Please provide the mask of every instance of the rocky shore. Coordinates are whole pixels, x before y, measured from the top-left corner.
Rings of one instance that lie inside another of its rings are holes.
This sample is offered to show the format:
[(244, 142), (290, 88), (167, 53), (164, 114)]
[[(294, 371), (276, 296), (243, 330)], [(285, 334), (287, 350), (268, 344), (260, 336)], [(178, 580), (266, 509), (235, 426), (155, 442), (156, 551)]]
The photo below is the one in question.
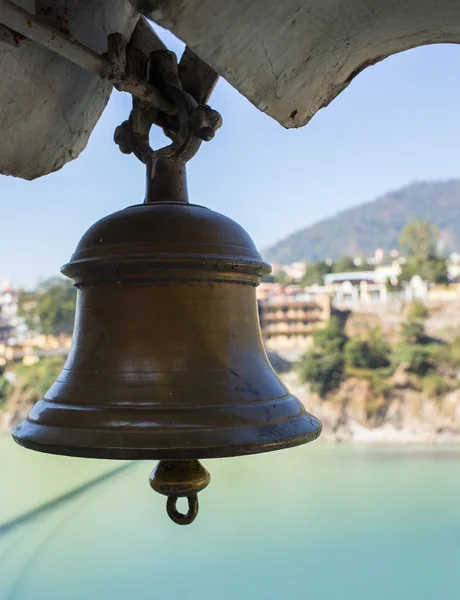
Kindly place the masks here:
[(460, 443), (460, 389), (452, 391), (440, 398), (432, 399), (413, 387), (402, 369), (393, 376), (391, 390), (385, 399), (377, 406), (372, 396), (369, 381), (353, 378), (346, 379), (334, 394), (323, 399), (310, 391), (308, 385), (300, 383), (297, 374), (292, 371), (282, 375), (282, 379), (292, 392), (304, 403), (305, 407), (323, 422), (323, 431), (321, 437), (324, 441), (373, 444), (445, 444)]

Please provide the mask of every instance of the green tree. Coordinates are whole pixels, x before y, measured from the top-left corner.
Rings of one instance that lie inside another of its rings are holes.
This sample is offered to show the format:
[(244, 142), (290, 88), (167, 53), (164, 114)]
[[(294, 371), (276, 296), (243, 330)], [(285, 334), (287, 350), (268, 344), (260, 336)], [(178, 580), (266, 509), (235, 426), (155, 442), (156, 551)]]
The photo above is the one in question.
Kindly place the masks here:
[(41, 283), (34, 294), (25, 294), (21, 297), (19, 305), (19, 314), (23, 316), (29, 329), (48, 335), (58, 335), (62, 333), (71, 334), (73, 329), (76, 301), (76, 291), (70, 281), (57, 278), (51, 278)]
[(399, 241), (401, 249), (407, 256), (416, 258), (421, 261), (430, 259), (436, 256), (437, 242), (439, 235), (438, 229), (426, 221), (420, 220), (414, 220), (405, 226), (400, 236)]
[(345, 256), (338, 259), (336, 263), (333, 264), (332, 270), (334, 273), (338, 273), (354, 271), (362, 269), (361, 267), (356, 265), (355, 264), (352, 258)]
[(273, 274), (273, 282), (278, 284), (281, 285), (286, 286), (292, 283), (293, 283), (292, 279), (288, 277), (288, 276), (284, 270), (280, 270)]
[(310, 383), (311, 389), (324, 397), (339, 385), (344, 375), (344, 363), (343, 349), (347, 341), (347, 337), (344, 330), (343, 326), (334, 315), (328, 322), (325, 328), (317, 330), (313, 335), (314, 343), (314, 348), (306, 352), (301, 358), (298, 364), (298, 369), (299, 375), (302, 381)]
[(409, 319), (422, 321), (424, 323), (429, 316), (429, 311), (427, 307), (423, 302), (419, 300), (414, 300), (409, 307), (408, 314)]
[(316, 330), (313, 334), (313, 339), (315, 347), (325, 351), (330, 351), (337, 350), (342, 351), (344, 346), (348, 339), (345, 332), (342, 324), (336, 316), (332, 316), (329, 320), (324, 328)]
[(331, 272), (331, 266), (324, 261), (313, 263), (308, 265), (305, 273), (301, 280), (301, 285), (306, 286), (315, 285), (313, 284), (322, 285), (323, 283), (323, 276)]
[(425, 327), (425, 323), (429, 313), (425, 305), (421, 301), (416, 301), (411, 304), (409, 309), (406, 321), (402, 324), (400, 332), (400, 341), (393, 355), (393, 360), (394, 364), (407, 364), (408, 370), (419, 376), (424, 376), (433, 368), (432, 355), (432, 344), (430, 344), (430, 339), (426, 334)]
[(425, 305), (419, 301), (414, 301), (409, 308), (408, 315), (406, 321), (402, 324), (400, 334), (400, 342), (403, 344), (410, 344), (423, 345), (429, 341), (425, 331), (425, 323), (429, 313)]
[(312, 349), (304, 354), (299, 363), (298, 370), (301, 380), (309, 383), (312, 390), (317, 393), (323, 398), (331, 391), (337, 387), (343, 379), (344, 371), (344, 362), (343, 353), (336, 351), (328, 353), (321, 350)]
[(59, 356), (55, 357), (46, 357), (31, 365), (25, 365), (21, 364), (16, 367), (16, 371), (17, 381), (14, 387), (14, 392), (25, 399), (34, 403), (43, 397), (48, 390), (55, 381), (61, 371), (65, 361), (64, 357)]
[(418, 275), (425, 281), (436, 283), (448, 283), (448, 275), (445, 260), (437, 255), (437, 242), (439, 235), (438, 228), (425, 221), (417, 220), (408, 224), (403, 230), (400, 237), (399, 242), (401, 248), (406, 255), (406, 262), (403, 266), (400, 278), (403, 281), (409, 281), (414, 275)]
[(407, 259), (405, 264), (402, 265), (401, 273), (399, 277), (400, 281), (407, 282), (411, 280), (413, 276), (418, 275), (425, 281), (432, 283), (443, 284), (449, 283), (447, 266), (445, 260), (441, 258), (435, 257), (425, 260), (420, 260), (412, 257)]
[(373, 328), (370, 332), (367, 340), (363, 340), (358, 337), (352, 338), (345, 344), (344, 351), (345, 363), (348, 368), (367, 369), (377, 369), (385, 367), (390, 364), (390, 355), (391, 351), (389, 346), (384, 339), (379, 328)]
[(393, 357), (393, 361), (395, 365), (406, 364), (409, 371), (417, 375), (422, 376), (426, 375), (434, 366), (431, 359), (431, 354), (429, 349), (426, 345), (414, 344), (400, 344), (395, 350)]
[(0, 370), (0, 407), (5, 403), (8, 398), (11, 391), (12, 387), (8, 380), (6, 378)]

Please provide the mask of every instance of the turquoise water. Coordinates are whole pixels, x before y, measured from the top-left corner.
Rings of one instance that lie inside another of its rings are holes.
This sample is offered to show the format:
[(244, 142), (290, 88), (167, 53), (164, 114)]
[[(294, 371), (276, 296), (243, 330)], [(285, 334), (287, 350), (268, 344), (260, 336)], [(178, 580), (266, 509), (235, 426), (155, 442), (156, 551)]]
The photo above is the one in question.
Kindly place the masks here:
[(272, 454), (205, 462), (213, 477), (210, 487), (201, 494), (201, 511), (196, 523), (187, 527), (176, 526), (166, 517), (163, 499), (149, 489), (148, 478), (152, 465), (147, 462), (131, 464), (115, 475), (77, 495), (23, 521), (14, 519), (83, 483), (119, 467), (118, 463), (46, 456), (21, 449), (5, 438), (0, 443), (0, 600), (150, 600), (158, 598), (164, 600), (257, 600), (316, 598), (323, 600), (458, 600), (460, 596), (460, 448), (365, 448), (316, 444)]

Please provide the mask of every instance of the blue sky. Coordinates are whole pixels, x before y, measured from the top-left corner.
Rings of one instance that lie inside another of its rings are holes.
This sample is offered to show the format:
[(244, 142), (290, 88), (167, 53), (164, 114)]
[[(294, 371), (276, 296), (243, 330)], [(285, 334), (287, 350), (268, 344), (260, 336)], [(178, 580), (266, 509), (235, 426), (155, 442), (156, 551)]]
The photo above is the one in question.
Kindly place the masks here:
[[(235, 219), (247, 229), (261, 250), (292, 232), (349, 207), (362, 203), (415, 180), (430, 180), (460, 177), (458, 141), (460, 137), (460, 79), (458, 75), (460, 46), (443, 45), (420, 48), (391, 57), (360, 74), (340, 96), (315, 116), (308, 126), (298, 130), (286, 130), (255, 108), (224, 81), (220, 81), (209, 103), (223, 114), (224, 125), (213, 141), (204, 144), (188, 168), (190, 200), (219, 211)], [(87, 148), (77, 159), (56, 173), (32, 182), (0, 176), (0, 281), (7, 277), (16, 285), (32, 288), (39, 278), (57, 274), (61, 265), (68, 261), (80, 237), (93, 222), (111, 212), (144, 201), (144, 168), (134, 157), (122, 155), (112, 141), (114, 128), (128, 117), (131, 102), (129, 95), (114, 92), (107, 108), (93, 133)], [(168, 34), (164, 38), (172, 49), (180, 51), (181, 45)], [(162, 137), (155, 132), (152, 139), (162, 145)]]

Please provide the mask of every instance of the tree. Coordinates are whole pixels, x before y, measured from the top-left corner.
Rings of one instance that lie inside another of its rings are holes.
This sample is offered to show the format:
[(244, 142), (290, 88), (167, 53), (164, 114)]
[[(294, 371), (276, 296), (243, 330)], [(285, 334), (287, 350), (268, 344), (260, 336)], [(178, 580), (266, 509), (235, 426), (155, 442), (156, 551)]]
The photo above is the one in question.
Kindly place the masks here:
[(329, 320), (324, 328), (316, 330), (313, 334), (314, 345), (315, 347), (325, 351), (336, 351), (334, 350), (342, 351), (347, 340), (347, 337), (342, 324), (336, 316), (332, 316)]
[(59, 356), (55, 357), (46, 357), (31, 365), (19, 364), (16, 369), (17, 380), (9, 395), (16, 394), (24, 400), (34, 403), (42, 398), (60, 374), (66, 358)]
[(425, 323), (429, 313), (425, 305), (419, 301), (415, 301), (410, 306), (406, 322), (402, 324), (400, 334), (400, 341), (393, 355), (393, 362), (396, 364), (407, 364), (408, 370), (422, 377), (433, 368), (432, 358), (429, 345), (430, 339), (426, 334), (425, 329)]
[(399, 243), (402, 250), (407, 256), (415, 258), (419, 261), (424, 261), (437, 256), (437, 242), (439, 235), (438, 229), (426, 221), (420, 220), (414, 220), (404, 227), (399, 239)]
[(278, 270), (280, 271), (276, 271), (273, 275), (273, 282), (278, 284), (284, 286), (290, 285), (294, 281), (292, 279), (288, 277), (288, 276), (284, 270)]
[(339, 385), (344, 376), (344, 364), (343, 349), (346, 342), (347, 338), (342, 325), (334, 315), (328, 322), (325, 328), (317, 330), (313, 335), (314, 343), (314, 348), (306, 352), (301, 358), (298, 364), (298, 370), (301, 380), (310, 383), (311, 389), (324, 397)]
[(408, 312), (407, 320), (402, 324), (400, 334), (400, 340), (402, 344), (413, 344), (420, 345), (425, 344), (428, 340), (425, 330), (425, 323), (428, 316), (429, 315), (428, 310), (422, 302), (418, 301), (414, 301), (411, 305)]
[(301, 380), (310, 383), (311, 389), (323, 398), (331, 391), (337, 387), (343, 379), (344, 369), (344, 360), (342, 352), (335, 351), (328, 353), (321, 350), (312, 349), (304, 354), (299, 363), (298, 370)]
[(333, 272), (336, 273), (355, 271), (361, 268), (356, 265), (355, 264), (352, 258), (346, 256), (339, 258), (332, 268)]
[(73, 329), (76, 301), (76, 291), (70, 281), (57, 278), (51, 278), (41, 283), (35, 292), (31, 294), (24, 294), (21, 298), (19, 304), (19, 314), (24, 317), (26, 323), (29, 329), (48, 335), (71, 334)]
[(429, 316), (429, 310), (423, 302), (419, 300), (414, 300), (411, 304), (408, 311), (408, 317), (412, 320), (416, 320), (420, 321), (424, 323)]
[(345, 363), (347, 367), (362, 369), (377, 369), (385, 367), (390, 364), (390, 357), (391, 349), (383, 337), (379, 328), (373, 328), (370, 332), (367, 340), (363, 340), (358, 337), (352, 338), (345, 344), (344, 351)]
[(422, 376), (426, 375), (433, 367), (430, 352), (426, 345), (412, 344), (400, 344), (396, 349), (393, 356), (393, 361), (395, 365), (406, 364), (409, 371), (417, 375)]
[(439, 235), (438, 229), (434, 226), (425, 221), (417, 220), (410, 223), (403, 229), (399, 242), (402, 249), (406, 255), (406, 262), (403, 266), (400, 278), (403, 281), (409, 281), (415, 275), (419, 275), (423, 280), (435, 283), (448, 283), (448, 274), (445, 260), (437, 255), (437, 242)]
[(0, 407), (4, 404), (8, 397), (11, 391), (12, 387), (10, 383), (3, 374), (1, 370), (0, 371)]
[(319, 262), (313, 263), (308, 265), (305, 273), (300, 282), (304, 286), (310, 286), (315, 284), (319, 285), (323, 285), (323, 276), (331, 272), (331, 266), (324, 261)]
[(418, 275), (425, 281), (432, 283), (443, 284), (449, 283), (447, 266), (444, 259), (438, 258), (433, 258), (422, 261), (414, 258), (408, 258), (402, 267), (400, 276), (399, 277), (400, 281), (407, 282), (411, 280), (413, 276)]

